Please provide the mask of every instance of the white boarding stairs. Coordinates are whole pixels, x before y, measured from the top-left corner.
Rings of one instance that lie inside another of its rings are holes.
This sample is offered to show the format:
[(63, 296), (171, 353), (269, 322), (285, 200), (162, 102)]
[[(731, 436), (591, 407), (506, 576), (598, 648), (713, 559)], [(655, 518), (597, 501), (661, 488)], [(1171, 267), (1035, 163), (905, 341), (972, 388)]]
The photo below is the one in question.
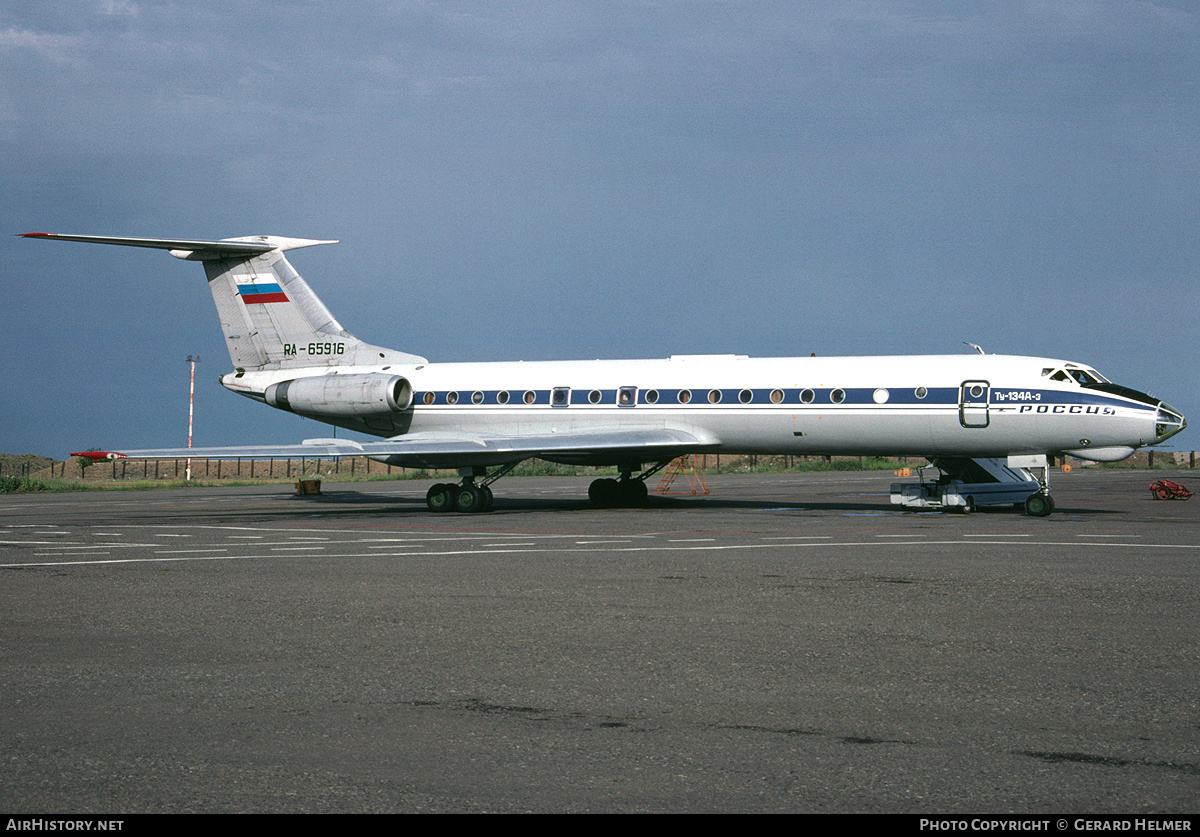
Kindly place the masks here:
[[(927, 480), (923, 474), (929, 468), (921, 469), (921, 481), (917, 483), (891, 483), (891, 504), (911, 508), (939, 508), (969, 512), (980, 506), (1007, 505), (1023, 507), (1027, 514), (1044, 516), (1054, 509), (1047, 485), (1048, 457), (1042, 456), (1011, 456), (1004, 458), (934, 458), (931, 465), (938, 472), (935, 479)], [(1033, 469), (1042, 470), (1041, 480), (1034, 475)]]

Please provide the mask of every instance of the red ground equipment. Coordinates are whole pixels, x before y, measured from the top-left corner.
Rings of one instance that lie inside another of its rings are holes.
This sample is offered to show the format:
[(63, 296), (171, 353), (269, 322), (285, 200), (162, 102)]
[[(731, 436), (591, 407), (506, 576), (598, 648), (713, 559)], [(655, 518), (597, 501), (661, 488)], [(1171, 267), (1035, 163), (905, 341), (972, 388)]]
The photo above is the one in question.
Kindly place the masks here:
[(1168, 479), (1163, 479), (1149, 485), (1149, 489), (1155, 498), (1161, 500), (1175, 499), (1176, 500), (1187, 500), (1194, 494), (1183, 486)]

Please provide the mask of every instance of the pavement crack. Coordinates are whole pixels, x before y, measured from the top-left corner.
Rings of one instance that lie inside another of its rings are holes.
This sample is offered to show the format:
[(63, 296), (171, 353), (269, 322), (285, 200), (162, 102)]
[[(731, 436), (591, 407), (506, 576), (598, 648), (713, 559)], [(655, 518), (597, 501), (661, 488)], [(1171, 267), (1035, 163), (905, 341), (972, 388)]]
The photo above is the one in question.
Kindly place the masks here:
[(1162, 768), (1189, 775), (1200, 775), (1200, 763), (1183, 763), (1101, 756), (1087, 753), (1067, 752), (1015, 751), (1015, 754), (1027, 756), (1051, 763), (1059, 763), (1064, 762), (1121, 768), (1133, 766)]

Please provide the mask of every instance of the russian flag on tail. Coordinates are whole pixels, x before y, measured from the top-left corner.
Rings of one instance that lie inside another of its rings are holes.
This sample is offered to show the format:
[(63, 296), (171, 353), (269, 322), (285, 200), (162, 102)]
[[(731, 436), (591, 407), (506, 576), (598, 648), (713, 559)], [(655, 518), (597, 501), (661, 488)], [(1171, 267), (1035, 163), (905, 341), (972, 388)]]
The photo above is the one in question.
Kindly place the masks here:
[(238, 284), (237, 289), (245, 305), (288, 301), (287, 296), (279, 285), (273, 282), (258, 282), (250, 284)]

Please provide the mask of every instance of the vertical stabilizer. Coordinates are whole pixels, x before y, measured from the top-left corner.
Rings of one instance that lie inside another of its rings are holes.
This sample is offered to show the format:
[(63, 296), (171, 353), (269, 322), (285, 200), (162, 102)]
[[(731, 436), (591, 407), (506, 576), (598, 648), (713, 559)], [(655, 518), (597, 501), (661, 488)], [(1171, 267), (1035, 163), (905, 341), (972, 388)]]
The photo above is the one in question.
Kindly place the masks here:
[(30, 233), (26, 237), (162, 249), (181, 259), (203, 262), (233, 366), (246, 370), (323, 366), (425, 363), (425, 358), (364, 343), (343, 328), (284, 256), (284, 250), (335, 242), (265, 236), (208, 241), (149, 239)]

